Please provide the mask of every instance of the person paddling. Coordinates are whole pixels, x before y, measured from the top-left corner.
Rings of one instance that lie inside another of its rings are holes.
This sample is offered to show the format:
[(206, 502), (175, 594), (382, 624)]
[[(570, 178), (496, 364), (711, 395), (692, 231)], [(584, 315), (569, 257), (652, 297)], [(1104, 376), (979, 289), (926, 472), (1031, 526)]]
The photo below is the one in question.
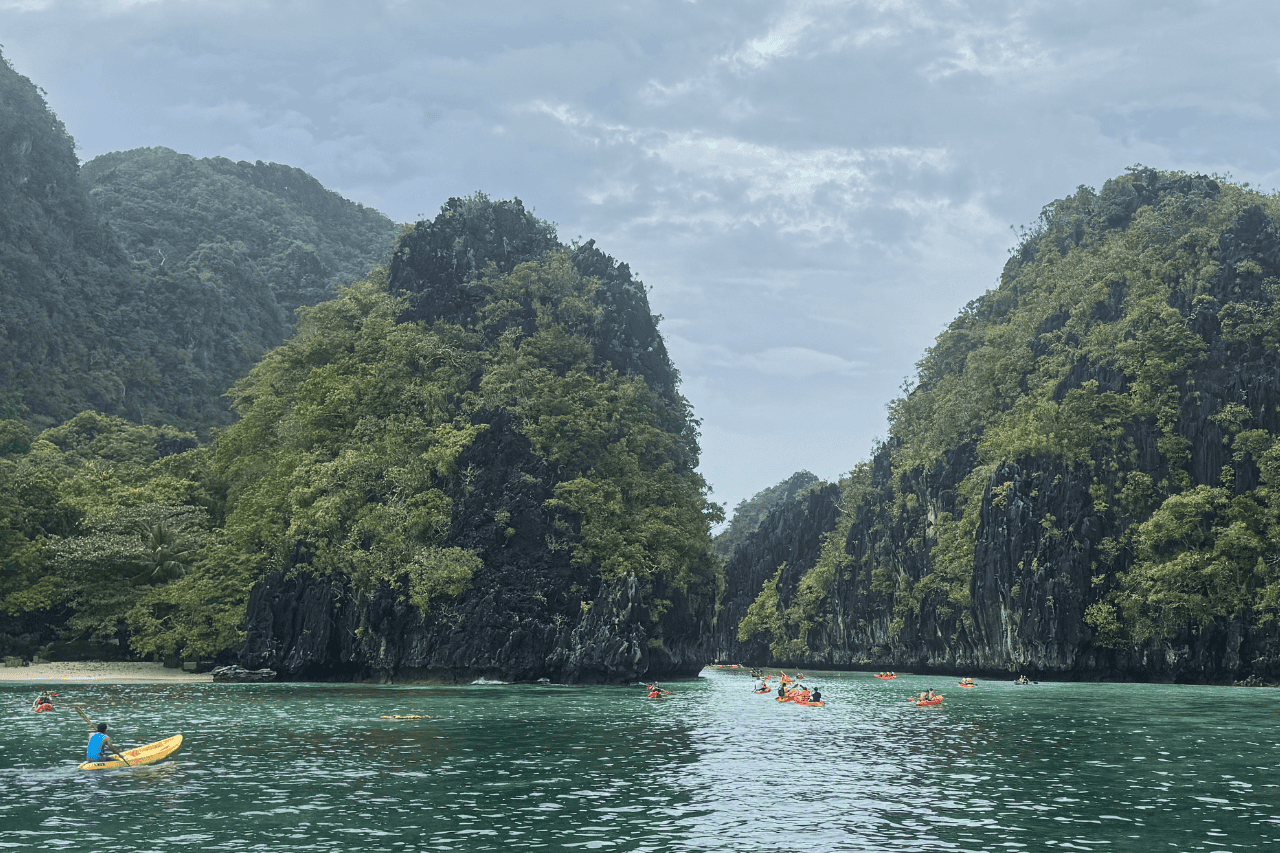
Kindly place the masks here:
[(818, 687), (814, 687), (811, 694), (810, 699), (811, 702), (816, 703), (822, 701), (822, 695)]
[(105, 722), (99, 722), (96, 727), (96, 731), (90, 738), (86, 750), (86, 761), (105, 761), (111, 759), (111, 753), (115, 751), (110, 737), (106, 734), (108, 727)]

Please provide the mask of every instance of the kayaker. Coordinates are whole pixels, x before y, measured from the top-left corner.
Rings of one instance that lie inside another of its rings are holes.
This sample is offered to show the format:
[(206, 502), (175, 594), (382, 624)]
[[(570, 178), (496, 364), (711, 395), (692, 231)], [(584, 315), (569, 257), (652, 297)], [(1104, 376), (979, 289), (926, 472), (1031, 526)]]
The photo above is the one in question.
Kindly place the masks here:
[(99, 722), (96, 727), (96, 732), (90, 738), (86, 750), (86, 761), (102, 761), (111, 759), (111, 752), (114, 748), (111, 739), (106, 733), (108, 727), (105, 722)]
[(42, 706), (47, 705), (51, 710), (53, 706), (53, 698), (56, 694), (51, 694), (47, 691), (42, 691), (33, 703), (33, 711), (42, 710)]
[(754, 683), (753, 690), (758, 693), (766, 691), (765, 684), (762, 678), (757, 677)]
[(811, 702), (820, 702), (822, 694), (820, 692), (819, 688), (815, 687), (812, 691), (810, 699)]
[(785, 682), (780, 682), (777, 689), (777, 695), (779, 699), (785, 698), (787, 690), (787, 686)]
[(810, 691), (802, 686), (801, 685), (798, 700), (801, 703), (806, 703), (810, 701)]

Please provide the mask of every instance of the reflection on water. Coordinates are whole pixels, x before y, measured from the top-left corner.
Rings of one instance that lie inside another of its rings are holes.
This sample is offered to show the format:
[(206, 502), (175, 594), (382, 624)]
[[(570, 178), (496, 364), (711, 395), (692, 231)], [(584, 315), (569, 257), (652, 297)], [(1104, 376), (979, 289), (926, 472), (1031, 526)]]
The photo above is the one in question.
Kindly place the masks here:
[[(696, 682), (672, 685), (676, 697), (648, 701), (639, 688), (571, 688), (538, 686), (394, 687), (343, 685), (70, 685), (57, 687), (64, 704), (53, 714), (29, 714), (32, 688), (0, 687), (7, 722), (0, 730), (0, 850), (508, 850), (512, 849), (917, 851), (922, 850), (1254, 850), (1280, 837), (1280, 785), (1272, 770), (1280, 761), (1280, 741), (1274, 733), (1278, 691), (1166, 686), (983, 683), (972, 691), (952, 687), (942, 708), (915, 708), (906, 696), (948, 682), (909, 676), (883, 683), (863, 674), (822, 674), (826, 708), (802, 708), (750, 693), (750, 679), (743, 673), (709, 672)], [(159, 765), (99, 773), (78, 771), (88, 731), (69, 705), (84, 704), (94, 719), (108, 721), (117, 742), (130, 747), (182, 731), (187, 737), (178, 755)]]

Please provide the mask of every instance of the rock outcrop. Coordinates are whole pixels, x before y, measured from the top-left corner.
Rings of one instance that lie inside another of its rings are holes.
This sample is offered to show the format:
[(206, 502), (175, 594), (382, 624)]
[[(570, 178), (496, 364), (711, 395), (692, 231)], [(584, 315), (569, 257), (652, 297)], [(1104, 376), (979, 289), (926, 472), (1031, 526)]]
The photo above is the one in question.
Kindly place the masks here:
[(778, 503), (734, 551), (725, 567), (725, 586), (720, 598), (714, 636), (715, 659), (733, 662), (777, 663), (769, 653), (768, 643), (761, 635), (742, 641), (738, 637), (738, 626), (765, 583), (785, 564), (779, 584), (785, 597), (793, 595), (800, 578), (813, 568), (821, 553), (823, 536), (835, 528), (839, 488), (834, 483), (810, 486), (805, 492)]
[[(1049, 207), (1035, 234), (1009, 259), (1000, 287), (970, 305), (923, 361), (919, 388), (892, 407), (896, 417), (890, 439), (844, 483), (847, 534), (832, 544), (839, 569), (826, 592), (823, 616), (794, 641), (807, 650), (788, 662), (806, 665), (977, 674), (1015, 673), (1060, 678), (1229, 683), (1280, 680), (1280, 635), (1270, 591), (1280, 528), (1273, 497), (1280, 423), (1280, 342), (1274, 281), (1280, 276), (1280, 223), (1268, 201), (1206, 178), (1135, 170), (1095, 194), (1087, 190)], [(741, 589), (760, 583), (770, 567), (735, 558), (729, 565), (722, 615), (742, 613)], [(796, 513), (790, 530), (773, 534), (787, 553), (812, 553), (825, 528)], [(755, 665), (777, 663), (765, 631), (738, 648), (738, 660)], [(789, 566), (779, 583), (780, 607), (791, 606), (799, 577)]]
[[(567, 485), (595, 490), (620, 506), (631, 499), (626, 490), (664, 476), (663, 512), (682, 519), (698, 500), (696, 430), (640, 281), (591, 243), (558, 249), (550, 226), (530, 216), (519, 201), (496, 202), (481, 197), (451, 201), (434, 221), (420, 223), (403, 238), (391, 264), (388, 290), (408, 298), (400, 323), (428, 329), (449, 328), (455, 336), (488, 348), (483, 366), (545, 331), (558, 299), (482, 276), (486, 269), (508, 274), (519, 264), (553, 257), (590, 281), (572, 303), (578, 323), (571, 335), (557, 325), (555, 358), (578, 351), (590, 366), (554, 362), (543, 376), (573, 371), (581, 383), (600, 381), (647, 385), (633, 408), (595, 417), (612, 405), (602, 397), (550, 402), (557, 423), (596, 437), (569, 456), (554, 457), (533, 444), (527, 428), (531, 415), (521, 400), (457, 412), (452, 421), (477, 429), (446, 474), (435, 479), (450, 508), (448, 531), (436, 545), (480, 558), (464, 591), (421, 608), (395, 580), (369, 590), (341, 573), (317, 573), (303, 549), (294, 549), (290, 565), (256, 585), (248, 603), (248, 637), (240, 659), (245, 667), (271, 667), (285, 679), (464, 680), (611, 682), (694, 676), (709, 658), (715, 578), (706, 526), (680, 550), (664, 544), (667, 533), (645, 539), (641, 555), (631, 533), (603, 534), (634, 559), (623, 572), (602, 570), (600, 551), (588, 562), (577, 547), (589, 519), (572, 505)], [(624, 518), (618, 524), (667, 530), (670, 518)], [(495, 287), (504, 287), (500, 326), (488, 320), (497, 310), (489, 300)], [(628, 416), (647, 436), (627, 451)], [(484, 366), (469, 380), (472, 393), (484, 385)]]
[(274, 681), (276, 677), (275, 671), (270, 669), (248, 670), (236, 665), (215, 667), (211, 672), (213, 681), (219, 683), (261, 683)]

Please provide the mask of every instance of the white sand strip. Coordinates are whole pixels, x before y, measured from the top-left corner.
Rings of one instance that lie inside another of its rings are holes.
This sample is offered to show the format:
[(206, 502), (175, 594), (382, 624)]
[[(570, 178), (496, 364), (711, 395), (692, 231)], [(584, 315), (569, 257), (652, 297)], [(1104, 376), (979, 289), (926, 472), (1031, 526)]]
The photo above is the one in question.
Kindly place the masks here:
[(207, 683), (213, 681), (210, 673), (197, 674), (178, 669), (167, 669), (159, 662), (89, 662), (56, 662), (33, 664), (21, 667), (0, 667), (0, 682), (10, 683), (53, 684), (80, 683)]

